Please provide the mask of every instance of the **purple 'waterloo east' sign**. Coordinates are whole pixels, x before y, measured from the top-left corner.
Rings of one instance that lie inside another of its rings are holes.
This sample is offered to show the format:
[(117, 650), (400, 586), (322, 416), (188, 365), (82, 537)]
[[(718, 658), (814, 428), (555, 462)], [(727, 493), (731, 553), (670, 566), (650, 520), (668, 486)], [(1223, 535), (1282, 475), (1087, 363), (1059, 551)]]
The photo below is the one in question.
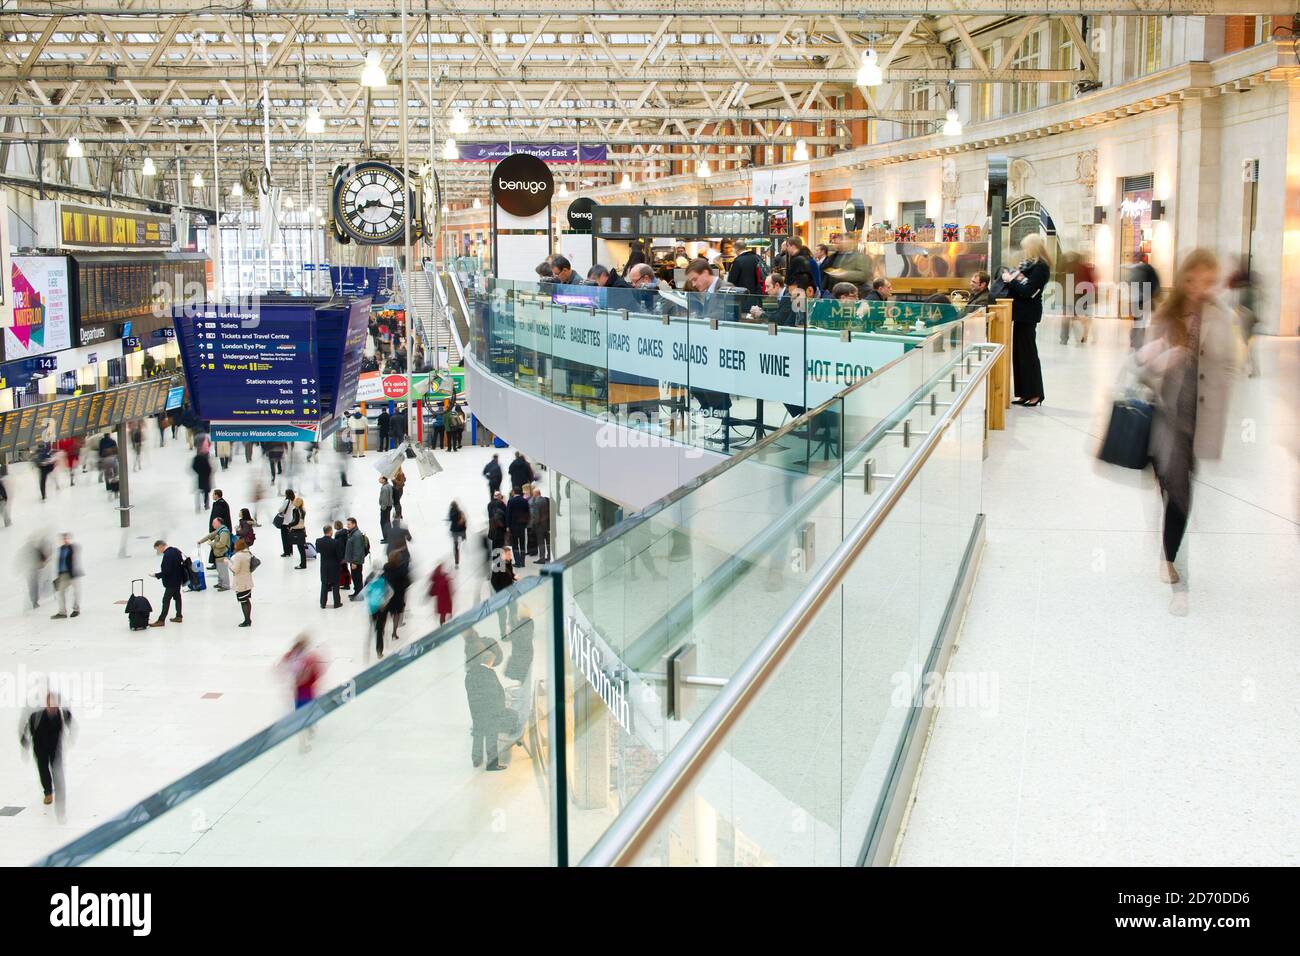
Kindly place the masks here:
[(589, 146), (579, 146), (572, 144), (498, 144), (461, 144), (457, 146), (460, 161), (484, 161), (497, 162), (512, 154), (521, 153), (531, 155), (548, 162), (557, 163), (604, 163), (607, 159), (607, 147), (603, 145)]

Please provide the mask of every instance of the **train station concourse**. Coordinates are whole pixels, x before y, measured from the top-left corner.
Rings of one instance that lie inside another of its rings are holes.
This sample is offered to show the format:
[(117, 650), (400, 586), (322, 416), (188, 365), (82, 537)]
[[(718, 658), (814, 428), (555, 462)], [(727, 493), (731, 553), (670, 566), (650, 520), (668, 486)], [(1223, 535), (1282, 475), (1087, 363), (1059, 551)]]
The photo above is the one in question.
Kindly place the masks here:
[[(891, 3), (605, 3), (553, 9), (531, 0), (454, 4), (89, 2), (0, 4), (0, 535), (10, 567), (0, 637), (0, 862), (8, 867), (137, 869), (361, 867), (1274, 867), (1300, 862), (1295, 698), (1300, 667), (1300, 7), (1292, 0)], [(1211, 899), (1196, 919), (1245, 919), (1248, 905)]]

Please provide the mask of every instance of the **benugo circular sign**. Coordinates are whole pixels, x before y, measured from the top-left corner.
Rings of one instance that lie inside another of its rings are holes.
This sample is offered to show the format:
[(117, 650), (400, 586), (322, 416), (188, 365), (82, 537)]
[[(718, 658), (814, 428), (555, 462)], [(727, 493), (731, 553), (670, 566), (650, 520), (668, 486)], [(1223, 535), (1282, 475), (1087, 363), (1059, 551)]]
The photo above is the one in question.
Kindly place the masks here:
[(579, 197), (570, 203), (567, 210), (567, 217), (570, 231), (589, 234), (592, 230), (594, 217), (594, 210), (597, 204), (593, 199), (586, 197)]
[(544, 161), (534, 156), (523, 153), (516, 153), (506, 157), (492, 171), (491, 190), (495, 201), (504, 210), (514, 216), (527, 217), (539, 213), (550, 205), (554, 189), (553, 175)]

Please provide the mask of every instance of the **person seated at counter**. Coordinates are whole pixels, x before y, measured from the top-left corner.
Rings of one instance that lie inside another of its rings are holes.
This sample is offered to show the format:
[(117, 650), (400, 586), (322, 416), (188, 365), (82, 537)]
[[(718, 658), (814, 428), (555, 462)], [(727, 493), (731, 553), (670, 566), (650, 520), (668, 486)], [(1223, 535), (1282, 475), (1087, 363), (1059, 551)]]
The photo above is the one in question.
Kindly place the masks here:
[(962, 313), (963, 317), (974, 311), (987, 308), (990, 303), (989, 287), (990, 277), (987, 272), (979, 271), (971, 276), (969, 284), (970, 296)]
[(776, 325), (783, 327), (799, 327), (805, 324), (810, 303), (819, 298), (816, 280), (806, 273), (800, 273), (799, 278), (788, 284), (777, 301), (776, 313), (773, 320)]
[(602, 288), (620, 288), (624, 289), (631, 288), (629, 283), (602, 264), (597, 263), (590, 267), (587, 276), (588, 281)]
[(657, 310), (659, 285), (652, 266), (647, 263), (639, 263), (629, 270), (628, 278), (631, 289), (631, 296), (636, 303), (638, 312), (653, 313)]
[(692, 261), (686, 269), (686, 283), (689, 290), (699, 294), (702, 299), (698, 309), (692, 309), (692, 314), (697, 314), (703, 318), (722, 321), (735, 321), (741, 301), (738, 297), (747, 291), (743, 288), (731, 285), (715, 274), (705, 259), (699, 258)]
[(578, 276), (571, 267), (571, 262), (563, 255), (554, 255), (551, 260), (552, 268), (552, 278), (554, 282), (566, 285), (576, 285), (580, 284)]
[(834, 285), (832, 289), (832, 297), (837, 301), (841, 303), (850, 303), (859, 301), (860, 298), (857, 286), (850, 282), (839, 282)]
[(892, 297), (892, 287), (888, 279), (883, 277), (878, 277), (872, 281), (872, 289), (865, 297), (867, 301), (889, 301)]
[(534, 268), (540, 282), (551, 281), (553, 278), (552, 267), (549, 259), (539, 264)]
[(830, 247), (825, 243), (816, 245), (816, 251), (815, 260), (819, 267), (824, 266), (831, 253)]

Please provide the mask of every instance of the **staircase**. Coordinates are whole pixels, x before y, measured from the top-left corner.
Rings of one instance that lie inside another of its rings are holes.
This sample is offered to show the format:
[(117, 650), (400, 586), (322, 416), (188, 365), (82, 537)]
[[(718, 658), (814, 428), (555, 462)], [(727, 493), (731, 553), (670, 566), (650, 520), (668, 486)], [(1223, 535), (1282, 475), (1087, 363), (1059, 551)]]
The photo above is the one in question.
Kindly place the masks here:
[(441, 350), (446, 350), (449, 365), (459, 365), (461, 357), (456, 341), (449, 328), (446, 314), (433, 287), (430, 274), (422, 268), (411, 272), (401, 271), (399, 279), (410, 322), (421, 337), (432, 359)]

